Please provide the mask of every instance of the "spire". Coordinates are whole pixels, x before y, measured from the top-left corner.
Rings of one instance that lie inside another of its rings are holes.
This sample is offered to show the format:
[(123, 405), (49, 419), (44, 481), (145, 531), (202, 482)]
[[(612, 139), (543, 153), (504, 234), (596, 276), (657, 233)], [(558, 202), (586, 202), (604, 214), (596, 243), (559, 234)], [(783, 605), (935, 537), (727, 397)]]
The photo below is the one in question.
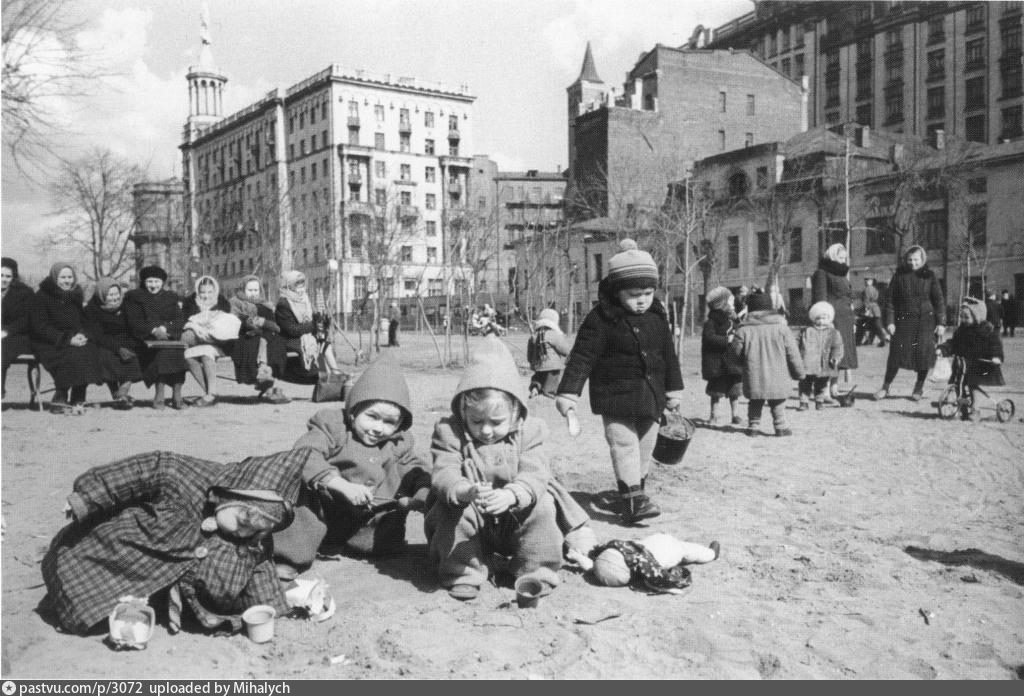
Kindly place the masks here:
[(200, 32), (201, 46), (199, 56), (199, 67), (205, 70), (216, 72), (216, 67), (212, 51), (212, 41), (210, 33), (209, 9), (205, 0), (202, 4), (200, 12)]
[(597, 73), (592, 54), (590, 42), (588, 40), (582, 67), (577, 82), (584, 81), (596, 83), (603, 83)]

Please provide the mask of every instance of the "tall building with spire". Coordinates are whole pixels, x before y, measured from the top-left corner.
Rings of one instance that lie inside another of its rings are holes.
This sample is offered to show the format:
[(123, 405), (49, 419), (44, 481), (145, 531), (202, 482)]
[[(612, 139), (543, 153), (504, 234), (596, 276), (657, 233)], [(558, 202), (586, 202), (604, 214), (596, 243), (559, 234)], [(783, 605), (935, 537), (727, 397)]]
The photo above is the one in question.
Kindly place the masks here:
[(588, 40), (580, 73), (577, 79), (566, 89), (568, 102), (568, 127), (569, 131), (568, 146), (569, 163), (575, 162), (575, 140), (574, 136), (575, 118), (579, 115), (605, 104), (611, 92), (598, 75), (592, 53), (590, 42)]

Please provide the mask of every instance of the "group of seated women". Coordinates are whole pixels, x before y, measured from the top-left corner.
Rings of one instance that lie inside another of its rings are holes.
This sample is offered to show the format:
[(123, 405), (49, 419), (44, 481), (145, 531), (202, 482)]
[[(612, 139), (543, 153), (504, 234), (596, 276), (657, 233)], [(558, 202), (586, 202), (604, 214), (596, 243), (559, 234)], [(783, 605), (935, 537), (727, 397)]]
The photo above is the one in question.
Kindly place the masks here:
[[(321, 370), (338, 371), (327, 333), (315, 321), (303, 273), (290, 270), (281, 278), (281, 296), (275, 308), (265, 300), (261, 278), (247, 275), (231, 299), (223, 297), (216, 279), (205, 274), (196, 280), (194, 291), (184, 298), (166, 287), (167, 273), (158, 266), (146, 266), (139, 272), (139, 287), (125, 291), (115, 279), (100, 278), (88, 303), (73, 264), (62, 262), (54, 264), (35, 292), (19, 280), (17, 262), (4, 256), (0, 276), (2, 295), (2, 329), (3, 383), (5, 391), (8, 367), (19, 354), (33, 353), (53, 379), (52, 413), (83, 413), (88, 385), (108, 385), (115, 409), (131, 409), (135, 403), (129, 392), (133, 383), (141, 381), (154, 388), (152, 406), (157, 409), (166, 409), (166, 386), (171, 386), (171, 408), (213, 407), (218, 401), (216, 359), (226, 355), (233, 360), (235, 382), (254, 386), (260, 401), (283, 403), (290, 401), (274, 380), (313, 384)], [(185, 377), (191, 373), (204, 394), (187, 402), (182, 393)]]

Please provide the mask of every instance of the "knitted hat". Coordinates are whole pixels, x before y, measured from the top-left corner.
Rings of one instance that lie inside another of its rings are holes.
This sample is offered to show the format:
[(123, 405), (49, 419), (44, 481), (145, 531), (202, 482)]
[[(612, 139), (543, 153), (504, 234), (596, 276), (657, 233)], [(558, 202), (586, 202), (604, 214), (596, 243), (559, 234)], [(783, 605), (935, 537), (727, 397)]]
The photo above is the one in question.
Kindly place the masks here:
[(403, 417), (397, 432), (403, 432), (412, 426), (411, 400), (408, 386), (397, 363), (389, 353), (385, 353), (366, 368), (353, 385), (346, 396), (345, 412), (348, 417), (352, 417), (361, 403), (372, 401), (387, 401), (395, 404), (400, 408)]
[(747, 306), (749, 312), (762, 311), (768, 311), (773, 310), (772, 300), (769, 294), (762, 292), (758, 293), (753, 293), (748, 297)]
[(3, 257), (0, 260), (0, 264), (3, 268), (7, 268), (11, 270), (14, 279), (18, 279), (19, 275), (19, 271), (17, 262), (13, 259), (9, 257)]
[(971, 297), (965, 297), (961, 305), (962, 308), (966, 308), (974, 318), (975, 322), (979, 324), (986, 321), (987, 317), (987, 309), (984, 301)]
[(610, 290), (614, 292), (625, 289), (636, 288), (656, 287), (658, 283), (658, 269), (651, 255), (647, 252), (639, 250), (635, 241), (627, 238), (620, 242), (620, 252), (612, 257), (608, 262), (608, 270), (606, 278)]
[(140, 282), (144, 283), (148, 278), (157, 278), (165, 282), (167, 281), (167, 274), (165, 270), (160, 267), (155, 265), (145, 267), (140, 270), (139, 275)]
[(826, 317), (826, 321), (830, 322), (834, 321), (835, 313), (834, 307), (829, 303), (824, 301), (820, 301), (812, 305), (808, 311), (809, 318), (812, 322), (816, 321), (818, 317)]
[(731, 292), (727, 287), (719, 286), (708, 292), (706, 299), (707, 305), (711, 309), (725, 310), (729, 305), (729, 303), (733, 296)]
[(483, 388), (492, 388), (507, 392), (519, 403), (524, 414), (527, 412), (527, 397), (526, 381), (521, 378), (514, 358), (508, 347), (497, 337), (490, 334), (470, 356), (469, 362), (456, 389), (456, 393), (452, 401), (452, 413), (460, 414), (461, 396), (463, 392)]
[(559, 316), (557, 311), (550, 308), (546, 308), (540, 312), (538, 319), (534, 323), (534, 328), (544, 327), (552, 329), (559, 329)]

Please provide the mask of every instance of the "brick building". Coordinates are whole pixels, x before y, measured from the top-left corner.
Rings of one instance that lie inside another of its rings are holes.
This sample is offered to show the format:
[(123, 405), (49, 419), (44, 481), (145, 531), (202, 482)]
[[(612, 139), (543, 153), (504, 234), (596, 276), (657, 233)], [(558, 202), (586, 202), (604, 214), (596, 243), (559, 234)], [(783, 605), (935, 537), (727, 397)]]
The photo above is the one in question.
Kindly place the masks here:
[(1022, 86), (1022, 2), (793, 2), (757, 1), (755, 10), (715, 29), (709, 47), (748, 51), (793, 80), (809, 75), (809, 122), (811, 126), (853, 121), (868, 126), (926, 136), (939, 129), (954, 137), (991, 144), (1022, 137)]

